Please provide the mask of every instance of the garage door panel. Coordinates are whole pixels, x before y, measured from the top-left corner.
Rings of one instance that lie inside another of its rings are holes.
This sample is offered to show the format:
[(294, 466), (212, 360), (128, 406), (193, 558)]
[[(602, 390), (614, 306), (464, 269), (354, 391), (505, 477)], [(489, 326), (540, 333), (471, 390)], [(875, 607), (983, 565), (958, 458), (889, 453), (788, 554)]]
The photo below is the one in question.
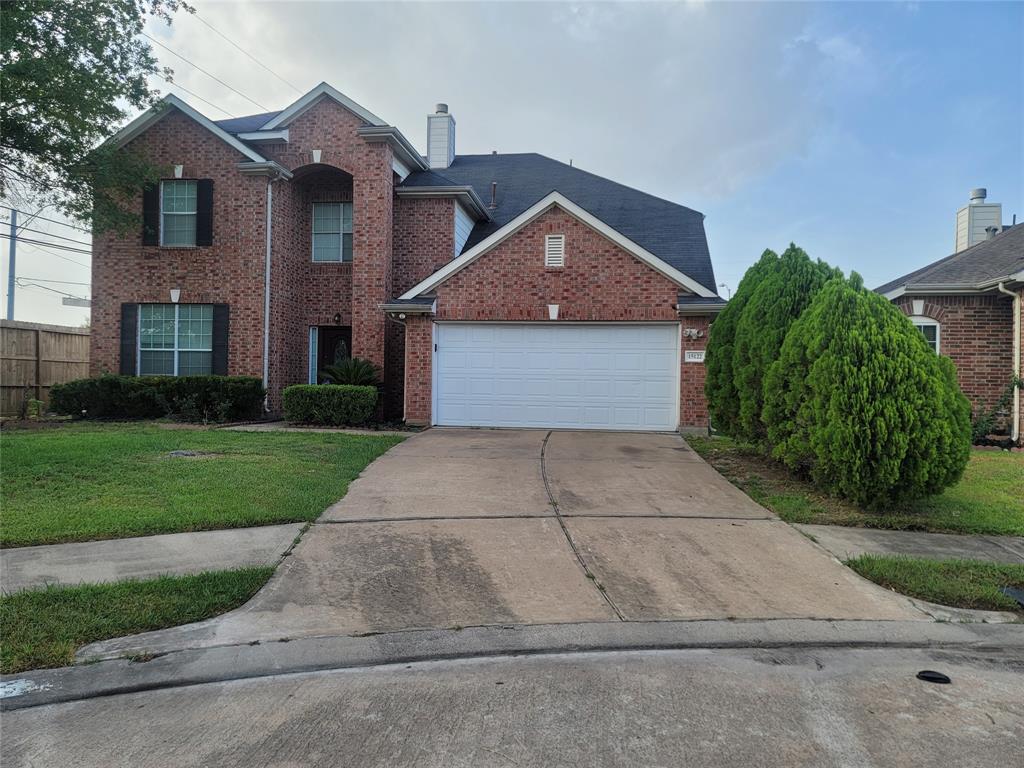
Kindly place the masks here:
[(435, 423), (441, 425), (666, 430), (674, 430), (677, 424), (678, 328), (673, 325), (609, 324), (441, 324), (436, 325), (438, 350), (435, 354), (437, 398)]

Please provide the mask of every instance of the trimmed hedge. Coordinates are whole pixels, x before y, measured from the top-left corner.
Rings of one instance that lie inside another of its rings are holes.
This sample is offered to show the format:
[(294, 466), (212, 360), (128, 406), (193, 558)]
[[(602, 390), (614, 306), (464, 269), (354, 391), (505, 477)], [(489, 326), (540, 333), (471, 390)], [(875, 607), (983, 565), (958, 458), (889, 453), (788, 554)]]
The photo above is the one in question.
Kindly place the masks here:
[(866, 289), (856, 273), (848, 280), (841, 278), (830, 280), (788, 332), (779, 354), (765, 378), (763, 414), (772, 455), (796, 471), (809, 475), (818, 487), (871, 508), (888, 507), (940, 492), (960, 479), (969, 458), (971, 442), (970, 404), (957, 385), (955, 368), (949, 359), (935, 354), (909, 320), (884, 297)]
[(285, 417), (289, 422), (337, 426), (364, 424), (373, 417), (376, 407), (379, 389), (372, 386), (321, 384), (319, 385), (295, 385), (285, 388), (283, 392), (283, 405)]
[(737, 434), (739, 423), (739, 398), (734, 380), (733, 359), (737, 325), (744, 308), (760, 282), (774, 269), (779, 257), (770, 249), (764, 251), (759, 261), (747, 270), (732, 297), (710, 327), (705, 360), (705, 390), (712, 426), (727, 435)]
[(265, 393), (260, 378), (239, 376), (195, 376), (173, 377), (157, 376), (137, 377), (106, 374), (95, 378), (81, 379), (53, 386), (50, 391), (50, 409), (58, 413), (89, 419), (113, 418), (134, 419), (155, 418), (170, 416), (186, 421), (229, 421), (255, 418), (260, 415)]

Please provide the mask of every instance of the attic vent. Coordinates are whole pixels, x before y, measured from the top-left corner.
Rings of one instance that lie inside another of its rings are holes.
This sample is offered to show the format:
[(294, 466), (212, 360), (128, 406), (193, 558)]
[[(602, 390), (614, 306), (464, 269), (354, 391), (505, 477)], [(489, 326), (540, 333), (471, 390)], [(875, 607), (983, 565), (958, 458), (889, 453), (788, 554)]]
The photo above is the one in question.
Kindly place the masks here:
[(565, 235), (547, 235), (545, 239), (545, 267), (564, 267), (565, 259)]

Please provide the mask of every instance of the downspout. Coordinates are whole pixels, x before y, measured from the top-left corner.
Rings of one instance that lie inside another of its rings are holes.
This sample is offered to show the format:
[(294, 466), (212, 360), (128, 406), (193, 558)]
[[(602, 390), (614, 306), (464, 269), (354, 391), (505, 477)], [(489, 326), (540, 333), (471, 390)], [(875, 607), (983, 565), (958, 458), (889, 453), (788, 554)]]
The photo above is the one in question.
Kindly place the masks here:
[(263, 358), (262, 384), (267, 393), (264, 399), (264, 412), (269, 414), (269, 351), (271, 291), (272, 222), (272, 206), (273, 202), (272, 185), (276, 178), (268, 176), (267, 188), (266, 217), (265, 231), (266, 235), (264, 289)]
[(1003, 282), (999, 282), (997, 287), (1000, 292), (1013, 298), (1013, 373), (1016, 390), (1014, 394), (1011, 436), (1012, 442), (1017, 443), (1020, 435), (1020, 406), (1021, 394), (1020, 390), (1021, 368), (1021, 296), (1019, 292), (1013, 292), (1006, 289)]

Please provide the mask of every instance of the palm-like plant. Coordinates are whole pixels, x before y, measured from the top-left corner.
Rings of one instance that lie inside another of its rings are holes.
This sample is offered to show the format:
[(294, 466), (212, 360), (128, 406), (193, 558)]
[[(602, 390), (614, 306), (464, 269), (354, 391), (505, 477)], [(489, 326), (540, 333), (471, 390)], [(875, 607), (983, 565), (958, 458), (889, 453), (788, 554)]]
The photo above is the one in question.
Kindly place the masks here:
[(380, 386), (380, 369), (369, 360), (353, 357), (332, 365), (323, 367), (319, 372), (319, 378), (322, 383), (364, 386)]

